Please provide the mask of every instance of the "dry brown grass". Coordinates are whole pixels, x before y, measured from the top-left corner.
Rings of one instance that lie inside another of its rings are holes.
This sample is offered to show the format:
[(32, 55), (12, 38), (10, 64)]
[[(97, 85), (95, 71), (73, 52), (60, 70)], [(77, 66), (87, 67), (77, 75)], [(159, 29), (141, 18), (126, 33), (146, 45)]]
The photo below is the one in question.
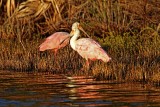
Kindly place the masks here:
[[(59, 30), (59, 28), (67, 30), (69, 30), (70, 27), (72, 23), (76, 21), (80, 21), (84, 26), (88, 32), (91, 32), (91, 35), (95, 35), (99, 37), (104, 37), (108, 35), (116, 35), (120, 33), (126, 32), (130, 32), (139, 31), (144, 28), (149, 27), (147, 26), (154, 28), (155, 30), (160, 21), (160, 17), (158, 13), (160, 13), (160, 9), (158, 7), (160, 4), (158, 1), (147, 1), (131, 0), (133, 1), (125, 0), (114, 1), (108, 0), (109, 1), (99, 0), (100, 1), (89, 0), (85, 1), (85, 0), (78, 1), (74, 0), (73, 1), (57, 0), (25, 0), (19, 4), (15, 4), (14, 0), (7, 0), (7, 8), (6, 8), (9, 19), (4, 21), (4, 24), (12, 22), (11, 24), (16, 23), (17, 23), (17, 20), (22, 22), (24, 22), (20, 24), (26, 24), (27, 22), (31, 22), (35, 23), (34, 26), (37, 26), (41, 34), (45, 34), (49, 32)], [(99, 30), (93, 30), (97, 28), (99, 28)]]

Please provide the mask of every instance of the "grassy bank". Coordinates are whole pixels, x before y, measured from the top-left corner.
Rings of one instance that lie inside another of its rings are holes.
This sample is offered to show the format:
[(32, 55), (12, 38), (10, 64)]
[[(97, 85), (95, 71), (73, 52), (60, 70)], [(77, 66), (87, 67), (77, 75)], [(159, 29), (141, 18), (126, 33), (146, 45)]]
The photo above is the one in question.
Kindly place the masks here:
[(155, 35), (151, 38), (149, 38), (142, 42), (142, 38), (138, 36), (122, 35), (118, 36), (114, 36), (106, 37), (104, 40), (108, 42), (101, 43), (106, 51), (107, 50), (108, 54), (112, 57), (112, 61), (106, 64), (100, 61), (96, 61), (91, 63), (91, 69), (88, 71), (82, 71), (81, 69), (85, 64), (85, 60), (80, 57), (76, 52), (72, 50), (70, 46), (66, 47), (58, 52), (57, 57), (56, 55), (55, 59), (52, 51), (38, 52), (38, 46), (43, 40), (39, 39), (31, 41), (23, 41), (24, 47), (17, 41), (1, 40), (0, 45), (2, 49), (0, 52), (0, 69), (4, 69), (20, 71), (47, 71), (55, 73), (59, 73), (74, 74), (76, 75), (81, 74), (88, 75), (88, 73), (93, 76), (97, 79), (118, 80), (123, 81), (123, 80), (130, 81), (142, 81), (140, 82), (154, 81), (159, 82), (160, 78), (159, 79), (160, 63), (160, 56), (159, 58), (160, 53), (159, 48), (160, 42), (159, 35)]
[[(16, 4), (11, 3), (4, 6), (0, 4), (1, 13), (0, 14), (0, 49), (1, 47), (0, 56), (0, 69), (8, 70), (27, 71), (43, 71), (47, 72), (72, 74), (77, 75), (81, 74), (82, 75), (92, 75), (98, 80), (102, 79), (103, 80), (131, 81), (152, 82), (156, 84), (160, 84), (160, 36), (158, 32), (160, 26), (159, 23), (160, 15), (155, 13), (159, 12), (157, 7), (160, 3), (156, 1), (125, 1), (121, 0), (117, 1), (107, 1), (101, 0), (97, 1), (93, 0), (83, 0), (79, 1), (75, 0), (68, 2), (56, 0), (50, 0), (43, 2), (39, 0), (31, 0), (29, 1), (25, 0), (20, 2)], [(65, 47), (64, 49), (60, 50), (55, 58), (52, 51), (38, 52), (38, 46), (45, 40), (43, 39), (47, 37), (51, 34), (57, 31), (65, 31), (70, 32), (71, 26), (75, 21), (79, 21), (88, 34), (94, 39), (99, 42), (111, 57), (112, 61), (106, 64), (100, 61), (96, 61), (91, 63), (91, 68), (89, 71), (81, 70), (85, 64), (85, 60), (80, 57), (76, 52), (72, 50), (70, 46)], [(6, 2), (0, 2), (3, 4)]]

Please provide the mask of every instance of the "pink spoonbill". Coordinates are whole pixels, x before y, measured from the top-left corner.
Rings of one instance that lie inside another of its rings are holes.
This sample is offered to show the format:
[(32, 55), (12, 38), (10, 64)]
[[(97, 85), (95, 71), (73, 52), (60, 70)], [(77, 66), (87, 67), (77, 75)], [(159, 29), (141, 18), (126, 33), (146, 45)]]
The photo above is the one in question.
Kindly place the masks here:
[(86, 59), (86, 63), (89, 68), (89, 60), (101, 60), (105, 62), (107, 62), (111, 60), (111, 59), (108, 55), (97, 42), (90, 38), (82, 38), (78, 39), (78, 38), (80, 35), (80, 30), (82, 30), (85, 34), (85, 32), (78, 22), (74, 22), (76, 23), (73, 23), (72, 28), (72, 32), (71, 30), (70, 36), (74, 36), (70, 39), (70, 44), (73, 49), (74, 50), (78, 52), (80, 56), (81, 56)]
[(56, 56), (56, 54), (59, 49), (64, 47), (68, 45), (69, 44), (70, 34), (66, 32), (57, 32), (48, 37), (46, 39), (39, 47), (39, 51), (52, 50), (54, 51), (54, 56)]

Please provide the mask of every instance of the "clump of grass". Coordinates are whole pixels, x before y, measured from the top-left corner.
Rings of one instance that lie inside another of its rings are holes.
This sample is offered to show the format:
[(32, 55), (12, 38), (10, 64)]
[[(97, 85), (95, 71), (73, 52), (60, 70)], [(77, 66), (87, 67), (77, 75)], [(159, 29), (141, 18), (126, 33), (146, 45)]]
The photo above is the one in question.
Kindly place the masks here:
[[(104, 41), (103, 45), (108, 47), (108, 52), (112, 58), (111, 64), (110, 64), (105, 67), (96, 68), (93, 70), (94, 74), (98, 74), (111, 75), (112, 73), (112, 77), (113, 77), (118, 80), (122, 80), (141, 81), (148, 81), (154, 73), (159, 71), (159, 47), (160, 42), (159, 35), (152, 35), (152, 37), (147, 37), (148, 35), (146, 34), (144, 38), (144, 35), (132, 36), (129, 34), (125, 34), (122, 36), (114, 36), (106, 37)], [(100, 40), (100, 42), (103, 42), (103, 40)], [(104, 69), (105, 68), (104, 72), (102, 69), (103, 68)], [(101, 70), (96, 70), (99, 69)], [(109, 70), (109, 74), (108, 72)]]
[(156, 72), (158, 73), (154, 73), (151, 78), (150, 81), (157, 86), (160, 86), (160, 72)]

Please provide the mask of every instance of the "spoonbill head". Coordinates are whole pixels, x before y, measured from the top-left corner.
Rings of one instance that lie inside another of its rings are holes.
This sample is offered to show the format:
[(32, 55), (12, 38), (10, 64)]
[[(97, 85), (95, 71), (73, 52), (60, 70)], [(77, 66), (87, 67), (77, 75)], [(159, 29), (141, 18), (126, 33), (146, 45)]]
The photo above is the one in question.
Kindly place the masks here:
[(78, 30), (80, 30), (89, 38), (91, 38), (85, 31), (81, 26), (79, 22), (76, 22), (72, 24), (72, 31), (70, 32), (70, 36), (74, 36), (74, 33), (76, 36), (76, 33), (79, 37), (80, 35), (80, 31)]

